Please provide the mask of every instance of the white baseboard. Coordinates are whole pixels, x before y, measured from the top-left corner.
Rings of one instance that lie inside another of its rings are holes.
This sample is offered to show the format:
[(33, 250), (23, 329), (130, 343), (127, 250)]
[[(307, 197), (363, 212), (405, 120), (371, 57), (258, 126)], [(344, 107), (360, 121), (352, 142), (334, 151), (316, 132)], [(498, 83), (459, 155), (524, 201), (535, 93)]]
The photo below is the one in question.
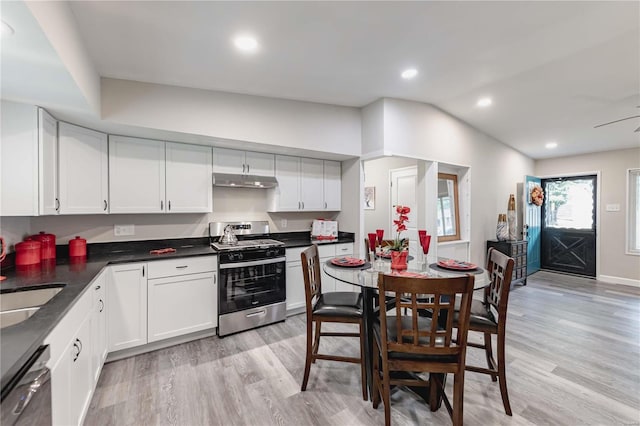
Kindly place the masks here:
[(619, 277), (613, 276), (604, 275), (600, 275), (596, 278), (600, 281), (609, 283), (629, 286), (636, 287), (640, 287), (640, 280), (637, 280)]

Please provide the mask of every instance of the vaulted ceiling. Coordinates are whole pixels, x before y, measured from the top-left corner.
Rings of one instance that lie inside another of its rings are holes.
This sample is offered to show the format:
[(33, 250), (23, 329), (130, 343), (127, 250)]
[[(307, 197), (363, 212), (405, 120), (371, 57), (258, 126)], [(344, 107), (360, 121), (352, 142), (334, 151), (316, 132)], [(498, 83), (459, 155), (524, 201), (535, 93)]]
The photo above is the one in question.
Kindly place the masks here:
[[(362, 107), (384, 96), (430, 103), (535, 159), (640, 146), (640, 117), (640, 3), (603, 1), (585, 2), (237, 2), (87, 1), (70, 3), (82, 40), (100, 76), (172, 85), (349, 106)], [(254, 55), (241, 54), (233, 47), (232, 37), (244, 32), (254, 35), (260, 46)], [(416, 68), (419, 74), (409, 81), (399, 75), (406, 68)], [(491, 97), (492, 106), (483, 109), (475, 105), (480, 97)], [(553, 150), (545, 149), (546, 142), (555, 141), (559, 146)], [(595, 126), (634, 116), (602, 127)]]

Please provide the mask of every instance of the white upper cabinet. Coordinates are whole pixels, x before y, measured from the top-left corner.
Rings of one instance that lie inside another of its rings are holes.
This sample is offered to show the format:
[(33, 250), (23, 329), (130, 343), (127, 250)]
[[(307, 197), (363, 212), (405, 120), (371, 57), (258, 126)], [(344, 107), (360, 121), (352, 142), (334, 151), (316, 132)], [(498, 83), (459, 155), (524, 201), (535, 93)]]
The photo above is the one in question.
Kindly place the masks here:
[(109, 161), (110, 213), (195, 213), (212, 211), (211, 147), (116, 136), (109, 136)]
[(276, 212), (283, 211), (326, 211), (331, 210), (336, 211), (340, 210), (341, 201), (341, 175), (340, 162), (276, 155), (275, 161), (276, 167), (276, 178), (279, 185), (271, 191), (271, 198), (270, 211)]
[(39, 161), (39, 213), (42, 215), (53, 215), (58, 214), (60, 207), (58, 193), (58, 122), (42, 108), (38, 108)]
[(168, 213), (204, 212), (212, 212), (213, 208), (212, 164), (211, 160), (212, 156), (210, 147), (166, 142), (166, 208)]
[(323, 176), (323, 160), (304, 158), (300, 158), (300, 183), (300, 192), (301, 210), (314, 211), (324, 210), (324, 198), (323, 193), (324, 189)]
[(110, 213), (163, 213), (165, 209), (165, 142), (117, 136), (109, 136), (109, 175)]
[(32, 216), (38, 214), (38, 137), (37, 108), (33, 106), (10, 102), (2, 101), (2, 108), (0, 133), (0, 216)]
[(271, 211), (298, 211), (302, 208), (299, 196), (300, 188), (300, 158), (280, 155), (275, 155), (275, 174), (278, 184), (272, 191), (273, 198), (272, 202)]
[(106, 134), (62, 122), (59, 125), (59, 190), (60, 214), (89, 214), (108, 213), (108, 143)]
[(260, 153), (247, 151), (245, 154), (245, 163), (247, 167), (247, 174), (261, 176), (275, 176), (275, 163), (273, 154)]
[(270, 154), (221, 148), (213, 148), (213, 171), (217, 173), (240, 174), (266, 176), (274, 176), (274, 155)]
[(324, 209), (337, 211), (341, 210), (341, 163), (337, 161), (328, 161), (324, 160)]

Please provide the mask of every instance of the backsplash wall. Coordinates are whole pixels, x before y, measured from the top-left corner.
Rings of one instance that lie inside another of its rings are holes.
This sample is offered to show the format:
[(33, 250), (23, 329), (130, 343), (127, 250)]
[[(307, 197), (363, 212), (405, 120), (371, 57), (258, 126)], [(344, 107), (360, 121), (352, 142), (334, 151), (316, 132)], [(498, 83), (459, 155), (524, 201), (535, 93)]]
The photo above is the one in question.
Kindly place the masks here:
[[(155, 239), (201, 237), (208, 236), (208, 223), (214, 221), (246, 221), (268, 220), (272, 232), (310, 231), (312, 220), (319, 217), (333, 219), (338, 213), (267, 213), (268, 193), (263, 189), (214, 187), (213, 192), (213, 213), (203, 214), (139, 214), (87, 215), (20, 217), (2, 217), (0, 233), (6, 240), (12, 252), (13, 245), (25, 236), (43, 231), (55, 234), (57, 238), (57, 244), (65, 244), (76, 236), (84, 237), (89, 243)], [(114, 225), (134, 225), (134, 236), (114, 236)], [(286, 227), (282, 226), (285, 220)]]

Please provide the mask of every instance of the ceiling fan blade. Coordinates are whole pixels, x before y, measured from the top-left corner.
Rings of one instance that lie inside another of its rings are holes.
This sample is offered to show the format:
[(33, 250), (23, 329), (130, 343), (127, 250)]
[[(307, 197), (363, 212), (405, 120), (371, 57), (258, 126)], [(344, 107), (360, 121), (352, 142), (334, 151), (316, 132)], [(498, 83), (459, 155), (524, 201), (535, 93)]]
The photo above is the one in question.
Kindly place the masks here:
[(640, 118), (640, 115), (635, 115), (633, 116), (624, 118), (601, 124), (594, 126), (594, 128), (597, 128), (620, 122), (623, 121), (636, 118)]

